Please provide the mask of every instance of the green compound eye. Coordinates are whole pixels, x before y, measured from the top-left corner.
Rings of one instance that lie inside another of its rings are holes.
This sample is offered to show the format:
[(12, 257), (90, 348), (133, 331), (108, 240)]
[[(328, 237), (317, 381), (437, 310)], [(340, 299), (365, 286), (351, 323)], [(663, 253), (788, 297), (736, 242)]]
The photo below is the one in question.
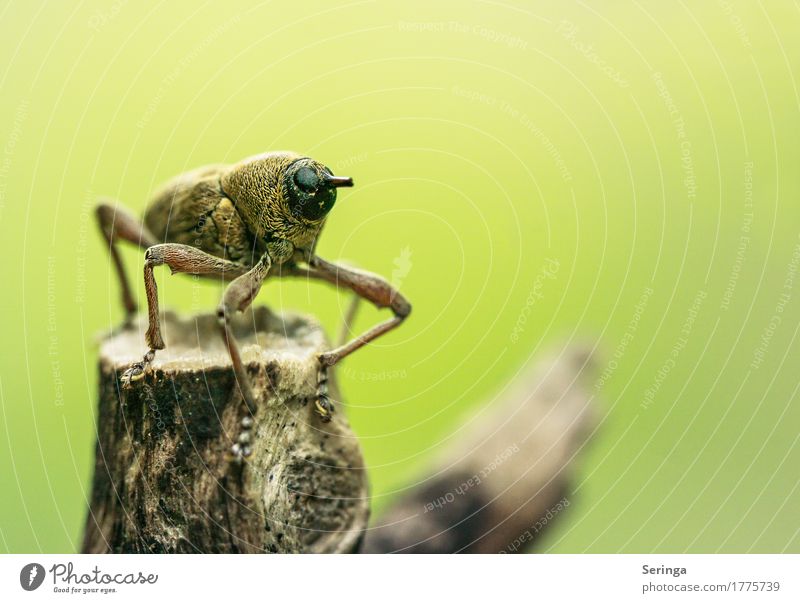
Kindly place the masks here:
[(294, 176), (295, 184), (302, 190), (309, 193), (315, 191), (319, 185), (319, 179), (315, 171), (308, 167), (301, 167)]

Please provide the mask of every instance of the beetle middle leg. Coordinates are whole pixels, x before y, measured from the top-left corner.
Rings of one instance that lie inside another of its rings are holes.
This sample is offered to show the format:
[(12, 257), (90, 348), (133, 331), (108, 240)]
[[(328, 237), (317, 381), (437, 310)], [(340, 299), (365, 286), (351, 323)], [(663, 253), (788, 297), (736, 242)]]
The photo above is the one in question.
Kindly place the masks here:
[[(395, 328), (404, 321), (411, 311), (411, 304), (389, 282), (375, 274), (327, 262), (316, 255), (309, 259), (309, 269), (293, 267), (290, 274), (323, 280), (332, 284), (350, 289), (359, 297), (369, 301), (379, 308), (390, 308), (395, 316), (378, 324), (359, 336), (319, 356), (320, 364), (316, 410), (323, 421), (330, 421), (333, 407), (329, 399), (327, 390), (328, 368), (375, 339)], [(352, 305), (347, 316), (348, 323), (355, 313), (355, 305)]]
[(225, 290), (222, 301), (217, 311), (221, 332), (228, 349), (243, 398), (251, 413), (255, 413), (256, 407), (254, 397), (249, 382), (235, 339), (230, 330), (230, 318), (233, 313), (245, 310), (256, 296), (271, 267), (271, 261), (269, 255), (265, 254), (252, 268), (232, 281)]
[(373, 327), (354, 339), (320, 355), (320, 361), (327, 366), (332, 366), (350, 354), (382, 335), (395, 328), (407, 318), (411, 311), (411, 303), (387, 281), (379, 276), (368, 272), (330, 263), (316, 256), (309, 261), (310, 269), (308, 276), (321, 279), (350, 289), (360, 297), (372, 303), (379, 308), (390, 308), (394, 314), (393, 317)]
[(343, 345), (347, 340), (350, 335), (352, 325), (354, 322), (360, 305), (361, 297), (354, 295), (346, 312), (341, 327), (340, 333), (337, 342), (337, 346)]

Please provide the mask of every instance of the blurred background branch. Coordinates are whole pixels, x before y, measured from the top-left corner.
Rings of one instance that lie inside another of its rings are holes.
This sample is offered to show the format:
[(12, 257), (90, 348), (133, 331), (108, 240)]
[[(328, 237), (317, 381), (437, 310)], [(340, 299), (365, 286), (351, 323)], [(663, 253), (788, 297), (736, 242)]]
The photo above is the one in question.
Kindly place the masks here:
[(555, 356), (539, 361), (513, 385), (507, 397), (482, 410), (474, 426), (458, 437), (454, 445), (443, 453), (433, 472), (423, 478), (374, 522), (366, 537), (364, 552), (450, 553), (455, 552), (483, 553), (518, 552), (534, 544), (541, 533), (555, 521), (564, 522), (562, 514), (571, 504), (569, 495), (576, 462), (598, 417), (585, 378), (592, 373), (588, 349), (568, 347)]

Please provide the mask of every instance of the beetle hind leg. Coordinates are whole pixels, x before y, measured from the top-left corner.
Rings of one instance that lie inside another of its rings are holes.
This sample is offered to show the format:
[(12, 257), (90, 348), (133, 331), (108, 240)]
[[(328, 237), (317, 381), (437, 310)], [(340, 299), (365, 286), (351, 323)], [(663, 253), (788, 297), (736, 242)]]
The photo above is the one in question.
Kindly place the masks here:
[(100, 230), (106, 242), (120, 282), (122, 302), (126, 312), (125, 323), (129, 325), (138, 308), (132, 293), (123, 263), (116, 244), (118, 240), (124, 240), (144, 248), (150, 247), (158, 242), (145, 225), (125, 210), (107, 203), (101, 203), (96, 207), (95, 212)]
[[(411, 311), (411, 304), (395, 287), (384, 279), (371, 273), (327, 262), (318, 256), (312, 256), (308, 262), (308, 268), (293, 266), (287, 273), (288, 275), (323, 280), (335, 286), (349, 289), (356, 295), (346, 315), (342, 331), (341, 340), (336, 348), (319, 355), (318, 391), (315, 410), (323, 421), (330, 421), (333, 410), (327, 391), (327, 380), (329, 367), (333, 366), (345, 357), (398, 326), (408, 317)], [(355, 316), (359, 298), (369, 301), (378, 308), (390, 308), (394, 316), (375, 326), (346, 343), (342, 343), (350, 336), (350, 326)]]
[[(359, 297), (369, 301), (378, 308), (389, 308), (395, 316), (375, 326), (351, 340), (319, 356), (320, 363), (325, 366), (332, 366), (350, 354), (401, 324), (411, 314), (411, 305), (405, 297), (384, 279), (374, 274), (330, 263), (316, 256), (310, 260), (308, 269), (295, 268), (290, 275), (323, 280), (336, 286), (350, 289)], [(348, 313), (348, 322), (355, 316), (355, 304)], [(346, 328), (343, 334), (350, 330)]]
[[(329, 375), (329, 365), (320, 362), (317, 374), (317, 387), (315, 401), (315, 412), (320, 418), (322, 422), (326, 423), (332, 420), (335, 409), (333, 402), (330, 397), (328, 385)], [(339, 338), (337, 345), (340, 346), (344, 344), (350, 335), (350, 331), (359, 307), (361, 298), (354, 294), (343, 320)]]

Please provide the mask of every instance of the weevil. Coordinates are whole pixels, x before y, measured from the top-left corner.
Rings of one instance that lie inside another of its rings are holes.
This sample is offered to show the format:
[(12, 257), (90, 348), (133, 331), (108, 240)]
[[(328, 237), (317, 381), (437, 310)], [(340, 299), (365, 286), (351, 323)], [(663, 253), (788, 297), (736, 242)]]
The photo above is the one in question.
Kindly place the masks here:
[[(338, 188), (354, 186), (352, 178), (334, 175), (328, 167), (309, 157), (292, 152), (271, 152), (254, 156), (232, 165), (221, 164), (202, 167), (173, 178), (156, 193), (141, 219), (110, 203), (100, 203), (95, 212), (120, 281), (122, 302), (128, 323), (138, 311), (116, 243), (121, 239), (144, 248), (144, 281), (148, 309), (147, 350), (141, 361), (134, 363), (120, 376), (123, 388), (146, 375), (157, 351), (165, 347), (160, 328), (158, 296), (154, 267), (167, 264), (173, 274), (184, 273), (227, 282), (217, 312), (219, 325), (248, 414), (242, 421), (243, 432), (231, 449), (238, 461), (250, 455), (249, 432), (257, 403), (229, 323), (233, 313), (247, 309), (267, 278), (289, 276), (322, 281), (353, 291), (355, 303), (362, 298), (381, 308), (390, 308), (393, 316), (319, 356), (315, 411), (323, 422), (330, 421), (335, 410), (327, 391), (328, 368), (371, 341), (397, 327), (409, 316), (412, 307), (404, 296), (380, 276), (324, 260), (314, 252), (320, 232), (336, 201)], [(356, 311), (353, 304), (349, 316)]]

